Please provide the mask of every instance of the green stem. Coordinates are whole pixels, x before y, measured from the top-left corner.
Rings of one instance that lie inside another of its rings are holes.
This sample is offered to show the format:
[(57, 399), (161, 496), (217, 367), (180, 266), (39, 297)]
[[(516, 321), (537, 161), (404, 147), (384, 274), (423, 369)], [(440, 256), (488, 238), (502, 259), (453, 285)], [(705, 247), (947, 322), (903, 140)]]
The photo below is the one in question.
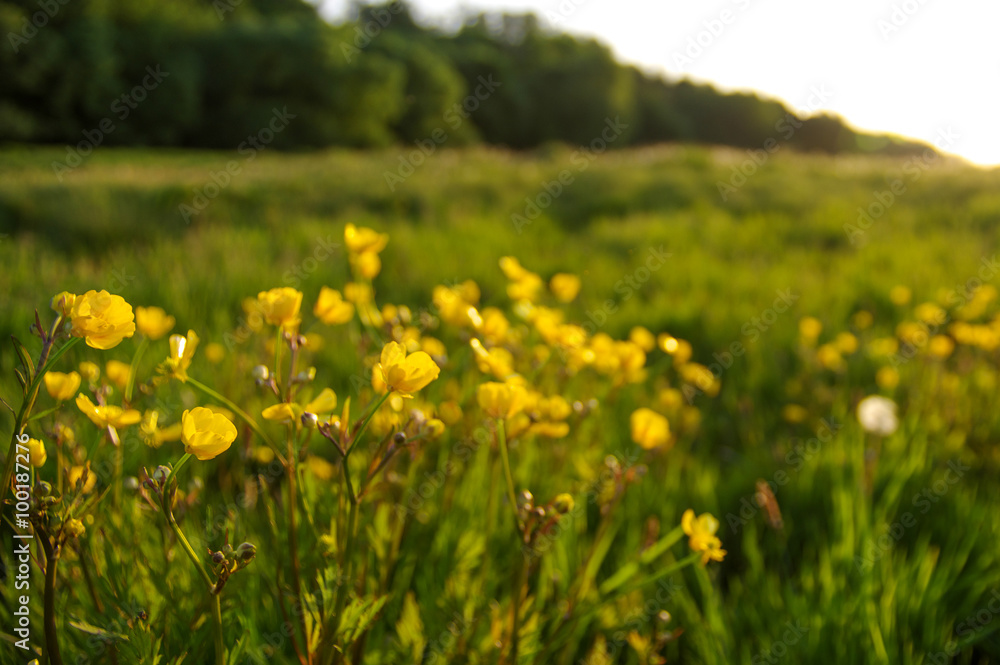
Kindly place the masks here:
[(373, 408), (366, 417), (357, 433), (353, 435), (351, 442), (345, 453), (345, 457), (348, 457), (365, 431), (374, 415), (385, 402), (392, 393), (389, 391), (378, 400)]
[(134, 355), (130, 365), (124, 396), (127, 403), (131, 403), (136, 376), (138, 364), (148, 346), (149, 340), (144, 335)]
[(215, 639), (216, 665), (225, 665), (225, 649), (223, 635), (221, 612), (221, 600), (219, 595), (213, 593), (214, 583), (174, 518), (169, 502), (170, 490), (170, 484), (176, 474), (191, 458), (191, 454), (185, 453), (171, 470), (163, 487), (161, 498), (161, 505), (167, 521), (179, 542), (205, 582), (207, 586), (213, 602), (213, 619)]
[(54, 546), (49, 543), (49, 535), (43, 531), (39, 536), (46, 554), (46, 564), (44, 598), (44, 624), (45, 654), (50, 665), (63, 665), (59, 649), (56, 624), (55, 599), (55, 589), (57, 574), (57, 567), (59, 556), (58, 545)]
[(329, 665), (333, 662), (336, 652), (334, 645), (336, 632), (339, 627), (343, 609), (346, 604), (348, 590), (353, 572), (353, 557), (351, 556), (354, 545), (358, 508), (358, 502), (351, 491), (349, 478), (346, 467), (346, 458), (342, 458), (343, 462), (350, 500), (350, 506), (345, 546), (343, 552), (343, 561), (341, 565), (344, 572), (344, 579), (337, 592), (334, 612), (332, 616), (328, 617), (324, 630), (323, 641), (320, 651), (323, 655), (323, 663)]
[(27, 424), (27, 420), (34, 405), (42, 378), (59, 359), (63, 355), (78, 342), (80, 338), (73, 337), (48, 357), (51, 348), (51, 344), (44, 345), (38, 363), (41, 368), (37, 373), (29, 386), (14, 424), (11, 439), (5, 459), (2, 476), (0, 476), (0, 497), (6, 494), (10, 484), (14, 466), (17, 438), (23, 431)]
[(219, 393), (198, 381), (188, 376), (187, 383), (224, 405), (243, 419), (250, 427), (275, 453), (280, 462), (284, 465), (289, 464), (278, 447), (257, 423), (254, 419), (234, 403)]
[(508, 496), (511, 504), (516, 524), (520, 532), (523, 532), (523, 525), (520, 518), (517, 504), (515, 487), (510, 465), (505, 432), (505, 425), (502, 417), (496, 420), (498, 438), (506, 480)]
[(310, 643), (305, 610), (302, 598), (302, 591), (297, 536), (296, 516), (295, 511), (297, 500), (296, 454), (293, 443), (294, 424), (287, 427), (287, 448), (288, 462), (286, 466), (288, 474), (288, 504), (287, 508), (289, 543), (289, 552), (291, 560), (293, 582), (296, 595), (297, 611), (301, 621), (307, 660), (311, 659)]

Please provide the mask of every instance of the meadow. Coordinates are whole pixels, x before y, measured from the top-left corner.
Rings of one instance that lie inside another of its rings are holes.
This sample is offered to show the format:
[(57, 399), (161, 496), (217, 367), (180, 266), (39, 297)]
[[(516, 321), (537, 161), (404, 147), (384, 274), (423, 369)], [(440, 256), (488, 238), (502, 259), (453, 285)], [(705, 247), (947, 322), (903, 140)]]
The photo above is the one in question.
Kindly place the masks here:
[[(32, 557), (31, 658), (47, 652), (42, 625), (52, 619), (64, 662), (221, 663), (300, 662), (391, 663), (984, 663), (1000, 661), (1000, 483), (1000, 419), (994, 410), (1000, 343), (998, 236), (1000, 174), (937, 157), (826, 156), (673, 146), (591, 153), (553, 144), (526, 154), (486, 148), (440, 150), (417, 161), (409, 150), (234, 153), (100, 148), (70, 172), (53, 173), (65, 149), (8, 147), (0, 151), (0, 338), (18, 337), (36, 362), (43, 342), (28, 332), (37, 311), (44, 329), (57, 319), (56, 294), (108, 290), (132, 306), (163, 308), (195, 354), (139, 332), (104, 351), (75, 343), (52, 369), (67, 374), (92, 361), (79, 393), (142, 413), (142, 422), (94, 426), (71, 396), (56, 401), (43, 386), (26, 431), (46, 448), (48, 461), (30, 472), (50, 488), (33, 490), (35, 528), (60, 540), (64, 551), (51, 579), (53, 609), (43, 610), (47, 557)], [(170, 474), (186, 447), (172, 438), (186, 411), (214, 403), (238, 430), (230, 450)], [(415, 389), (389, 371), (392, 343), (431, 355), (441, 375)], [(899, 420), (880, 434), (858, 422), (857, 405), (870, 394), (892, 399)], [(0, 395), (18, 411), (20, 352), (6, 340), (0, 352)], [(714, 516), (724, 556), (702, 561), (705, 522), (681, 525), (688, 510)], [(4, 593), (0, 652), (30, 661), (14, 644), (16, 598)], [(301, 324), (277, 315), (269, 289), (301, 292)], [(13, 551), (8, 510), (2, 556)], [(3, 432), (16, 428), (15, 414), (2, 410)], [(189, 561), (181, 528), (202, 562)], [(89, 462), (97, 482), (77, 481)]]

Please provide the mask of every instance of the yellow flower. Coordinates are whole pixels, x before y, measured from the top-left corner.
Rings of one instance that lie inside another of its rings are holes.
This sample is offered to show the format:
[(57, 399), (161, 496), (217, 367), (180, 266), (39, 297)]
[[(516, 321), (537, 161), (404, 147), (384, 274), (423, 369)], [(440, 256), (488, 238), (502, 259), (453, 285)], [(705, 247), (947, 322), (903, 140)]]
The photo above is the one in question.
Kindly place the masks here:
[(879, 369), (876, 374), (876, 382), (879, 387), (888, 390), (895, 388), (899, 382), (899, 373), (895, 368), (887, 366)]
[(524, 407), (527, 396), (525, 389), (520, 385), (509, 383), (487, 382), (480, 385), (477, 390), (477, 400), (480, 407), (490, 416), (494, 418), (510, 418), (521, 411)]
[(77, 295), (67, 292), (62, 292), (53, 297), (51, 304), (51, 308), (64, 317), (69, 317)]
[(949, 337), (945, 335), (936, 335), (930, 339), (928, 349), (931, 355), (943, 359), (951, 355), (955, 346), (954, 341)]
[(268, 420), (284, 422), (287, 421), (297, 422), (302, 413), (302, 408), (299, 404), (281, 402), (266, 408), (262, 412), (262, 416)]
[(372, 229), (364, 227), (356, 227), (353, 223), (348, 223), (345, 227), (344, 238), (345, 236), (345, 243), (350, 251), (354, 253), (371, 252), (376, 253), (382, 251), (385, 247), (389, 239), (387, 234), (377, 232)]
[(287, 330), (294, 330), (300, 322), (300, 310), (302, 298), (302, 293), (290, 287), (273, 288), (268, 291), (263, 291), (258, 294), (258, 305), (267, 322), (281, 327)]
[(440, 369), (428, 353), (421, 351), (406, 356), (405, 346), (397, 342), (389, 342), (383, 349), (381, 354), (380, 363), (376, 365), (374, 373), (379, 375), (389, 390), (397, 392), (404, 396), (409, 396), (414, 392), (423, 388), (438, 377)]
[(668, 420), (663, 416), (647, 408), (640, 408), (633, 412), (630, 419), (631, 433), (633, 441), (646, 450), (668, 446), (670, 442), (670, 432)]
[(137, 329), (150, 340), (157, 340), (161, 338), (171, 330), (175, 324), (175, 318), (167, 314), (162, 308), (156, 307), (137, 307), (135, 311), (135, 319)]
[(205, 356), (212, 364), (217, 364), (223, 360), (225, 356), (225, 348), (220, 344), (216, 342), (212, 342), (205, 347)]
[(100, 291), (91, 290), (75, 298), (72, 308), (69, 314), (72, 322), (72, 334), (77, 337), (83, 337), (89, 347), (106, 350), (116, 346), (126, 337), (131, 337), (135, 331), (134, 314), (131, 306), (120, 296), (111, 294), (104, 290)]
[(100, 369), (98, 365), (89, 361), (82, 361), (79, 366), (79, 370), (82, 378), (88, 381), (88, 383), (95, 383), (100, 376)]
[(26, 445), (29, 451), (29, 458), (31, 465), (37, 468), (43, 466), (47, 459), (47, 452), (42, 441), (30, 437)]
[(171, 335), (169, 339), (170, 355), (157, 369), (162, 373), (178, 379), (182, 382), (186, 382), (188, 378), (187, 372), (199, 343), (199, 338), (193, 330), (189, 330), (186, 337), (179, 335)]
[(305, 411), (319, 415), (328, 414), (332, 413), (337, 405), (337, 397), (334, 391), (329, 388), (324, 388), (317, 397), (305, 405)]
[(721, 549), (721, 540), (714, 535), (718, 529), (719, 521), (707, 512), (696, 518), (693, 510), (687, 509), (682, 516), (682, 528), (685, 534), (689, 536), (689, 545), (693, 551), (702, 553), (702, 565), (711, 560), (722, 561), (727, 552)]
[(71, 538), (77, 538), (81, 536), (85, 533), (86, 529), (84, 525), (79, 519), (72, 518), (67, 520), (64, 526), (67, 535)]
[(852, 334), (848, 332), (842, 332), (837, 335), (832, 344), (841, 354), (852, 354), (857, 350), (858, 346), (857, 338)]
[(551, 278), (549, 285), (550, 290), (560, 302), (568, 303), (573, 301), (579, 293), (581, 286), (581, 280), (575, 275), (564, 273), (558, 273)]
[(905, 305), (910, 301), (912, 294), (911, 290), (907, 287), (902, 285), (897, 285), (892, 288), (889, 295), (892, 302), (897, 305)]
[(647, 353), (653, 350), (656, 346), (656, 338), (649, 330), (641, 326), (637, 326), (631, 329), (629, 336), (629, 340)]
[(65, 401), (73, 397), (76, 393), (81, 383), (81, 376), (76, 372), (64, 373), (49, 371), (44, 376), (44, 380), (47, 391), (52, 397), (58, 401)]
[(88, 461), (85, 466), (75, 466), (71, 467), (68, 473), (68, 483), (71, 488), (76, 488), (77, 484), (82, 481), (82, 485), (81, 492), (85, 494), (93, 491), (96, 484), (97, 478), (96, 474), (90, 470), (90, 464)]
[(796, 404), (786, 404), (782, 411), (782, 416), (785, 421), (791, 423), (802, 423), (808, 416), (808, 411), (803, 406)]
[(105, 370), (108, 379), (117, 385), (119, 389), (124, 389), (127, 383), (129, 373), (130, 369), (130, 365), (121, 361), (115, 360), (110, 360), (106, 363)]
[(807, 341), (812, 342), (818, 338), (822, 330), (822, 323), (814, 317), (806, 316), (799, 321), (799, 331), (802, 338)]
[(441, 419), (446, 425), (451, 426), (461, 421), (463, 416), (461, 407), (456, 401), (447, 401), (441, 403), (438, 409), (438, 413)]
[(139, 411), (132, 409), (125, 410), (121, 407), (112, 405), (98, 406), (82, 393), (77, 396), (76, 403), (79, 409), (99, 428), (112, 427), (119, 428), (138, 423), (142, 420), (142, 415)]
[(197, 407), (183, 412), (182, 419), (182, 440), (185, 446), (185, 451), (203, 461), (212, 459), (228, 449), (237, 436), (237, 430), (234, 424), (225, 416), (203, 407)]
[(860, 310), (854, 315), (852, 320), (855, 327), (859, 330), (865, 330), (872, 326), (874, 319), (872, 313), (866, 310)]
[(377, 276), (381, 270), (381, 261), (377, 253), (373, 251), (366, 251), (354, 256), (352, 263), (360, 276), (370, 280)]
[(159, 413), (156, 411), (147, 411), (144, 415), (140, 427), (143, 438), (146, 444), (155, 449), (159, 448), (164, 442), (175, 441), (181, 438), (182, 431), (181, 422), (175, 423), (165, 428), (159, 428), (158, 423)]
[(340, 292), (325, 286), (321, 288), (319, 296), (313, 310), (314, 315), (326, 325), (335, 325), (345, 323), (351, 320), (354, 315), (354, 305), (343, 300)]

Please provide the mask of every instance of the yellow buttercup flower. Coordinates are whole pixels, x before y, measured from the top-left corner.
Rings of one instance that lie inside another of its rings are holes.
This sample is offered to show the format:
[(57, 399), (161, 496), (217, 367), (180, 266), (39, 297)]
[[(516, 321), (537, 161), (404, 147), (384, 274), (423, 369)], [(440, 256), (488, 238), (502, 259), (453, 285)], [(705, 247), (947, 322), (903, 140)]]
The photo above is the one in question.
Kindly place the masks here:
[(302, 298), (302, 293), (290, 287), (273, 288), (268, 291), (263, 291), (258, 294), (258, 305), (267, 322), (273, 325), (277, 325), (288, 330), (294, 330), (300, 322), (300, 310)]
[(84, 379), (89, 383), (95, 383), (100, 376), (100, 367), (95, 363), (88, 361), (84, 361), (79, 364), (79, 370), (82, 377)]
[(404, 346), (397, 342), (389, 342), (382, 350), (380, 361), (375, 368), (375, 373), (379, 375), (384, 382), (388, 390), (398, 392), (404, 397), (409, 396), (414, 392), (423, 388), (439, 376), (440, 369), (428, 353), (421, 351), (407, 355)]
[(237, 436), (237, 430), (234, 424), (225, 416), (203, 407), (197, 407), (183, 412), (182, 419), (182, 439), (186, 452), (193, 455), (203, 461), (212, 459), (228, 449)]
[(488, 382), (479, 385), (477, 391), (477, 401), (481, 408), (490, 416), (494, 418), (510, 418), (524, 409), (527, 396), (526, 390), (522, 386), (510, 383)]
[(187, 372), (199, 343), (199, 338), (193, 330), (189, 330), (186, 337), (179, 335), (171, 335), (169, 339), (170, 355), (158, 368), (159, 372), (178, 379), (182, 382), (186, 382), (188, 378)]
[(377, 253), (373, 251), (366, 251), (356, 255), (353, 259), (352, 263), (357, 271), (363, 278), (371, 280), (378, 275), (381, 270), (381, 261)]
[(225, 358), (225, 347), (216, 342), (211, 342), (205, 348), (205, 356), (212, 364), (217, 364)]
[(646, 328), (641, 326), (637, 326), (632, 328), (629, 334), (629, 340), (647, 353), (653, 350), (656, 346), (656, 337)]
[(43, 442), (30, 437), (26, 445), (29, 451), (29, 458), (31, 465), (37, 468), (43, 466), (47, 459), (47, 454)]
[(301, 406), (297, 404), (281, 402), (266, 408), (262, 411), (262, 415), (265, 419), (269, 420), (282, 422), (287, 421), (297, 422), (303, 411)]
[(128, 377), (130, 370), (130, 365), (121, 361), (115, 360), (109, 360), (105, 366), (105, 372), (108, 379), (118, 386), (119, 389), (124, 389), (127, 383)]
[(59, 401), (65, 401), (73, 397), (77, 392), (81, 383), (81, 376), (76, 372), (64, 373), (49, 371), (44, 375), (43, 379), (47, 390), (51, 397)]
[(79, 409), (99, 428), (112, 427), (119, 428), (139, 423), (143, 416), (139, 411), (132, 409), (125, 410), (121, 407), (112, 405), (99, 406), (94, 404), (87, 396), (82, 393), (77, 396), (76, 403)]
[(67, 520), (64, 526), (66, 534), (71, 538), (77, 538), (81, 536), (85, 533), (86, 529), (85, 525), (78, 519), (72, 518)]
[(343, 300), (339, 291), (323, 286), (313, 309), (314, 315), (326, 325), (337, 325), (350, 321), (354, 315), (354, 305)]
[(344, 238), (345, 236), (345, 243), (350, 251), (354, 253), (372, 252), (375, 253), (382, 251), (388, 243), (389, 237), (387, 234), (377, 232), (372, 229), (364, 227), (356, 227), (353, 223), (348, 223), (345, 227)]
[(823, 327), (821, 322), (817, 319), (810, 316), (806, 316), (799, 320), (799, 332), (803, 339), (810, 342), (815, 341), (819, 336)]
[(131, 306), (120, 296), (111, 294), (104, 290), (99, 292), (92, 290), (76, 297), (69, 315), (72, 323), (72, 335), (84, 338), (89, 347), (105, 350), (115, 347), (126, 337), (131, 337), (135, 331), (134, 314)]
[(630, 419), (631, 435), (633, 441), (646, 450), (669, 446), (671, 440), (668, 420), (660, 414), (644, 407), (633, 412)]
[(158, 427), (159, 413), (156, 411), (147, 411), (144, 415), (140, 427), (142, 437), (146, 444), (155, 449), (159, 448), (164, 442), (175, 441), (180, 439), (182, 434), (182, 424), (178, 422), (164, 428)]
[(69, 317), (74, 303), (77, 297), (76, 295), (69, 292), (62, 292), (53, 297), (51, 304), (51, 308), (64, 317)]
[(162, 308), (156, 307), (136, 307), (135, 312), (135, 319), (137, 329), (150, 340), (157, 340), (161, 338), (171, 330), (175, 324), (175, 318), (167, 314)]
[(337, 405), (337, 397), (334, 391), (329, 388), (324, 388), (319, 395), (305, 405), (304, 409), (306, 412), (313, 413), (318, 415), (329, 414), (333, 412)]
[(689, 545), (693, 551), (702, 553), (702, 562), (703, 566), (708, 560), (722, 561), (727, 552), (721, 548), (721, 540), (714, 534), (718, 531), (719, 521), (707, 512), (696, 518), (693, 510), (687, 509), (682, 516), (682, 528), (685, 534), (689, 536)]
[(71, 467), (68, 473), (68, 483), (71, 488), (76, 488), (78, 484), (82, 481), (81, 492), (85, 494), (93, 491), (96, 484), (97, 478), (96, 474), (90, 469), (90, 464), (88, 461), (85, 466), (75, 466)]
[(572, 302), (577, 296), (581, 287), (581, 279), (575, 275), (566, 273), (559, 273), (552, 277), (549, 284), (549, 288), (556, 298), (562, 302), (567, 303)]

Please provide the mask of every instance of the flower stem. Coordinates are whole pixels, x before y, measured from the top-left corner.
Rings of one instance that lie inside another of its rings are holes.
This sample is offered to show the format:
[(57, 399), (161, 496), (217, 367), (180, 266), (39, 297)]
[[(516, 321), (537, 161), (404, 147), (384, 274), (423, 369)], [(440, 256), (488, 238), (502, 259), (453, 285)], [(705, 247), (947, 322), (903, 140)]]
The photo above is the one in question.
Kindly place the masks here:
[(78, 342), (80, 338), (73, 337), (54, 352), (49, 359), (49, 354), (54, 337), (55, 329), (44, 344), (37, 365), (41, 369), (37, 371), (31, 383), (25, 393), (25, 398), (17, 415), (12, 432), (11, 441), (8, 448), (0, 481), (0, 496), (5, 495), (10, 484), (14, 466), (17, 437), (22, 434), (34, 405), (42, 378), (50, 369), (56, 361)]
[(383, 395), (379, 399), (366, 417), (358, 431), (353, 436), (349, 446), (346, 451), (344, 457), (348, 457), (363, 434), (375, 414), (387, 400), (391, 394), (391, 391)]
[(288, 463), (286, 467), (288, 475), (288, 497), (287, 514), (288, 518), (289, 550), (291, 561), (293, 582), (298, 606), (296, 610), (300, 618), (307, 660), (311, 660), (311, 653), (309, 649), (309, 634), (305, 619), (306, 615), (302, 597), (302, 588), (300, 574), (300, 565), (298, 549), (296, 516), (297, 490), (296, 452), (293, 443), (294, 426), (289, 425), (287, 436), (287, 449)]
[(136, 376), (138, 364), (148, 346), (149, 340), (144, 335), (134, 355), (130, 365), (124, 396), (127, 403), (131, 403)]
[(225, 665), (225, 651), (221, 613), (221, 600), (219, 595), (213, 593), (214, 583), (174, 518), (169, 502), (170, 490), (170, 484), (176, 474), (191, 458), (191, 454), (185, 453), (173, 467), (167, 477), (161, 497), (161, 505), (165, 516), (172, 530), (188, 556), (207, 585), (211, 597), (215, 638), (216, 665)]
[(523, 531), (523, 525), (520, 518), (518, 510), (515, 487), (510, 465), (505, 430), (505, 424), (502, 418), (496, 419), (497, 433), (506, 480), (508, 496), (519, 532)]
[(58, 545), (53, 546), (50, 542), (48, 534), (42, 531), (39, 535), (46, 557), (46, 564), (44, 598), (44, 624), (45, 654), (50, 665), (63, 665), (59, 649), (56, 625), (55, 592), (59, 554)]

